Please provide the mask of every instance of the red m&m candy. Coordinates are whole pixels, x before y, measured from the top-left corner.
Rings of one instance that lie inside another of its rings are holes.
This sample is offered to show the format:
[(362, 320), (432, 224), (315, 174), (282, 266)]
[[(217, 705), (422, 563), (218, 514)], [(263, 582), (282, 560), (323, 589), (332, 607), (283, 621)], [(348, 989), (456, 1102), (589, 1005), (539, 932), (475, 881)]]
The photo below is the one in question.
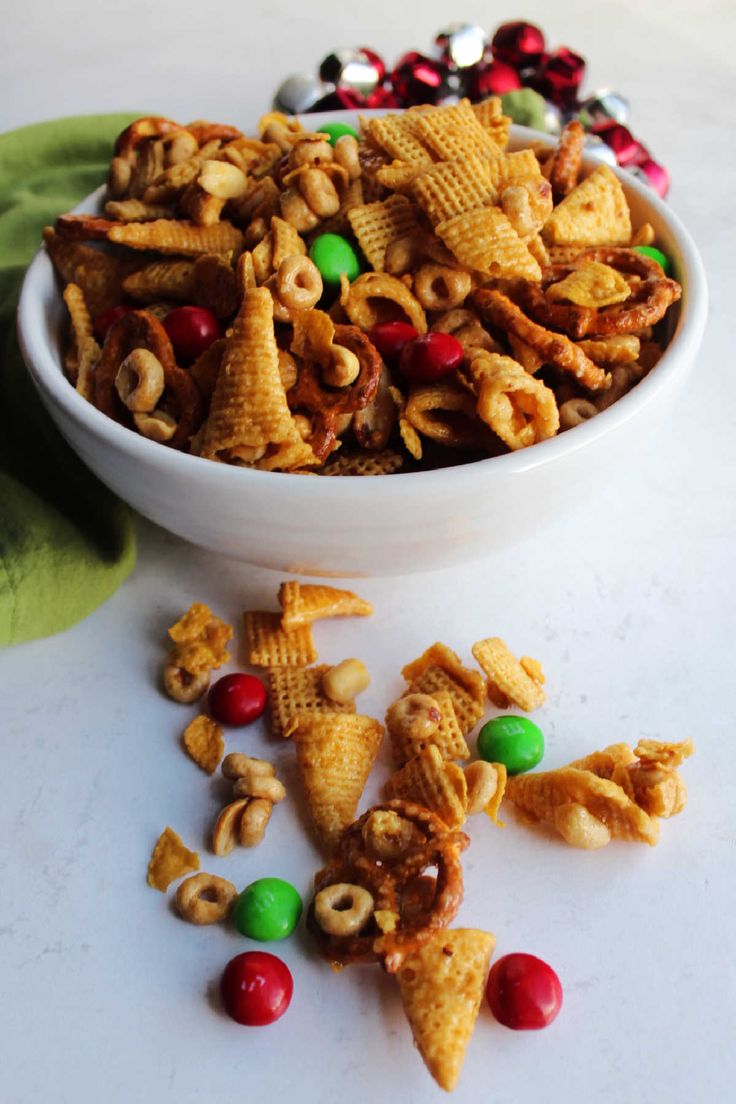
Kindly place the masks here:
[(252, 722), (262, 715), (266, 706), (267, 694), (263, 682), (255, 676), (240, 673), (227, 675), (218, 680), (211, 688), (208, 699), (209, 709), (214, 719), (222, 724), (233, 725), (244, 725)]
[(513, 953), (503, 957), (496, 962), (490, 971), (486, 991), (487, 999), (494, 1017), (505, 1026), (515, 1030), (535, 1030), (547, 1026), (556, 1018), (562, 1003), (562, 988), (558, 977), (554, 970), (542, 960), (532, 955), (523, 953)]
[(463, 347), (457, 339), (450, 334), (435, 332), (422, 335), (403, 347), (400, 359), (400, 370), (404, 377), (415, 382), (426, 383), (434, 382), (449, 374), (459, 367), (464, 355)]
[(177, 358), (183, 360), (194, 360), (210, 346), (221, 334), (221, 326), (213, 312), (206, 308), (193, 306), (183, 306), (172, 309), (163, 320), (163, 326), (171, 341)]
[(245, 952), (232, 959), (225, 968), (221, 980), (221, 995), (225, 1009), (230, 1016), (239, 1023), (248, 1026), (263, 1026), (273, 1023), (287, 1011), (293, 994), (293, 978), (287, 966), (281, 959), (267, 952)]
[(368, 335), (372, 343), (383, 358), (392, 362), (398, 358), (405, 345), (418, 337), (418, 332), (411, 324), (399, 321), (392, 321), (376, 324), (370, 329)]

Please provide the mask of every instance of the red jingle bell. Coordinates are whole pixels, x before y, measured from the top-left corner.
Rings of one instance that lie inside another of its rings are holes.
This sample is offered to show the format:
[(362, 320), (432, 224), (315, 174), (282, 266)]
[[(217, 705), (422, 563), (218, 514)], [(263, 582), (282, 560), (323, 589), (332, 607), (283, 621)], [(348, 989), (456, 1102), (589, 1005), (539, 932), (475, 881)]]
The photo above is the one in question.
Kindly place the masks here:
[(365, 47), (359, 47), (360, 51), (374, 67), (378, 75), (378, 80), (379, 86), (385, 77), (386, 73), (386, 66), (384, 61), (376, 52), (369, 48)]
[(402, 106), (400, 102), (393, 90), (381, 85), (367, 98), (365, 106), (370, 109), (377, 108), (393, 108)]
[(627, 167), (634, 165), (640, 165), (649, 158), (648, 151), (631, 133), (624, 125), (610, 121), (591, 126), (590, 132), (599, 137), (612, 149), (620, 166)]
[(357, 91), (351, 88), (339, 86), (317, 101), (309, 108), (309, 112), (317, 112), (339, 110), (361, 110), (368, 106), (366, 99)]
[(562, 47), (545, 57), (533, 82), (533, 86), (545, 96), (558, 106), (565, 107), (574, 102), (585, 71), (585, 60), (566, 47)]
[(482, 64), (473, 69), (468, 86), (467, 94), (472, 101), (481, 100), (491, 95), (503, 95), (509, 92), (517, 90), (523, 85), (516, 69), (506, 63), (498, 61), (493, 61), (488, 64)]
[(666, 197), (670, 184), (670, 178), (668, 170), (664, 167), (650, 158), (648, 158), (640, 163), (639, 167), (647, 178), (651, 186), (661, 199)]
[(521, 21), (503, 23), (498, 27), (491, 41), (491, 52), (494, 59), (518, 69), (532, 68), (538, 65), (545, 51), (545, 42), (543, 32), (535, 25)]
[(400, 59), (391, 75), (392, 86), (402, 105), (407, 106), (422, 104), (437, 104), (448, 92), (447, 78), (449, 74), (446, 66), (442, 62), (413, 51), (406, 54)]

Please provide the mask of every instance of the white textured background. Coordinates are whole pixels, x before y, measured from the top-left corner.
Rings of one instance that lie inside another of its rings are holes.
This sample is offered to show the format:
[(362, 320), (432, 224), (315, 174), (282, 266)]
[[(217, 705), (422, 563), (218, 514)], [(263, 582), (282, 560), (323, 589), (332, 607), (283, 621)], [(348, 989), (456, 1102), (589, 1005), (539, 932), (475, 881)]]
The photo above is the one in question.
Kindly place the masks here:
[[(274, 86), (291, 71), (312, 69), (331, 46), (366, 43), (388, 56), (428, 46), (435, 31), (451, 19), (531, 18), (589, 59), (589, 88), (611, 84), (632, 99), (632, 128), (673, 173), (671, 201), (701, 246), (711, 285), (711, 323), (690, 383), (666, 428), (648, 443), (635, 468), (624, 464), (601, 494), (533, 543), (461, 571), (359, 584), (378, 612), (370, 622), (321, 625), (315, 635), (325, 662), (361, 654), (374, 676), (362, 708), (380, 715), (398, 687), (398, 668), (437, 638), (468, 656), (473, 639), (495, 633), (544, 662), (551, 696), (537, 718), (547, 734), (549, 767), (617, 739), (694, 737), (699, 751), (683, 769), (690, 795), (686, 813), (663, 826), (658, 848), (617, 845), (583, 855), (511, 823), (504, 834), (476, 823), (466, 865), (467, 895), (457, 922), (493, 929), (499, 954), (526, 949), (548, 959), (562, 976), (566, 1005), (552, 1029), (533, 1034), (507, 1032), (482, 1011), (455, 1100), (469, 1102), (628, 1104), (641, 1098), (683, 1104), (730, 1100), (736, 1075), (733, 1041), (735, 1006), (734, 567), (736, 480), (734, 458), (734, 253), (736, 10), (731, 0), (525, 3), (523, 11), (424, 3), (421, 16), (398, 4), (180, 3), (6, 3), (0, 43), (0, 128), (77, 112), (142, 108), (186, 119), (201, 116), (246, 124), (267, 107)], [(225, 928), (197, 930), (177, 921), (143, 879), (151, 843), (167, 821), (202, 850), (220, 792), (177, 749), (178, 733), (191, 712), (160, 697), (156, 682), (165, 626), (195, 598), (232, 620), (246, 607), (273, 606), (278, 577), (205, 554), (141, 522), (136, 574), (108, 604), (70, 633), (0, 653), (0, 1099), (11, 1104), (189, 1104), (290, 1094), (305, 1103), (441, 1100), (412, 1049), (392, 985), (376, 971), (355, 968), (335, 977), (316, 960), (303, 934), (274, 949), (292, 966), (297, 990), (289, 1014), (271, 1029), (247, 1032), (225, 1019), (208, 996), (226, 960), (249, 944)], [(243, 885), (264, 873), (285, 876), (305, 892), (319, 858), (301, 829), (301, 807), (288, 803), (277, 810), (262, 848), (203, 864)], [(291, 780), (290, 750), (250, 730), (233, 736), (228, 747), (275, 756)]]

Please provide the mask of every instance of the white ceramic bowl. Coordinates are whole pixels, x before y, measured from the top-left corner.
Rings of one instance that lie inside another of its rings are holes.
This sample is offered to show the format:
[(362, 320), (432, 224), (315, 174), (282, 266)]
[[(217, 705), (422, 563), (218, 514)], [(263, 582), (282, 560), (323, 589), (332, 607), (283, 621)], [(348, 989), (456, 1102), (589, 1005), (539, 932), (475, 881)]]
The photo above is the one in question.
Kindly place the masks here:
[[(100, 479), (142, 514), (185, 539), (235, 558), (284, 572), (338, 577), (395, 575), (453, 565), (486, 555), (541, 531), (545, 525), (604, 483), (608, 472), (631, 463), (636, 447), (666, 415), (693, 362), (703, 335), (707, 311), (707, 287), (702, 263), (691, 237), (671, 210), (647, 187), (620, 171), (635, 225), (647, 219), (656, 231), (658, 244), (673, 260), (675, 275), (683, 287), (670, 345), (656, 367), (628, 394), (592, 420), (553, 439), (516, 453), (440, 470), (373, 477), (312, 478), (231, 467), (167, 449), (113, 422), (80, 397), (63, 376), (59, 337), (64, 308), (50, 261), (42, 249), (29, 267), (20, 298), (17, 326), (24, 357), (42, 400), (66, 440)], [(545, 137), (525, 128), (512, 127), (511, 149)], [(349, 112), (307, 117), (313, 129), (330, 119), (356, 122)], [(93, 210), (101, 194), (95, 192), (78, 209)]]

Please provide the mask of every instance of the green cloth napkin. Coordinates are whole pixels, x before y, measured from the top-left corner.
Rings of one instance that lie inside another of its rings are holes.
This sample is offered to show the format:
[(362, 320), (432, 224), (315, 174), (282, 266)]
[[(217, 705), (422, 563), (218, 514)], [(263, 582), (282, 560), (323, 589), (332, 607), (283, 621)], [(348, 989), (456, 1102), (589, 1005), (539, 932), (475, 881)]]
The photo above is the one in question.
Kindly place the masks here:
[(104, 181), (115, 135), (135, 116), (112, 115), (71, 118), (29, 126), (0, 136), (0, 646), (56, 633), (83, 618), (110, 596), (131, 571), (135, 561), (135, 538), (130, 511), (85, 468), (59, 435), (40, 402), (20, 356), (15, 335), (15, 314), (19, 289), (25, 268), (40, 245), (41, 230)]

